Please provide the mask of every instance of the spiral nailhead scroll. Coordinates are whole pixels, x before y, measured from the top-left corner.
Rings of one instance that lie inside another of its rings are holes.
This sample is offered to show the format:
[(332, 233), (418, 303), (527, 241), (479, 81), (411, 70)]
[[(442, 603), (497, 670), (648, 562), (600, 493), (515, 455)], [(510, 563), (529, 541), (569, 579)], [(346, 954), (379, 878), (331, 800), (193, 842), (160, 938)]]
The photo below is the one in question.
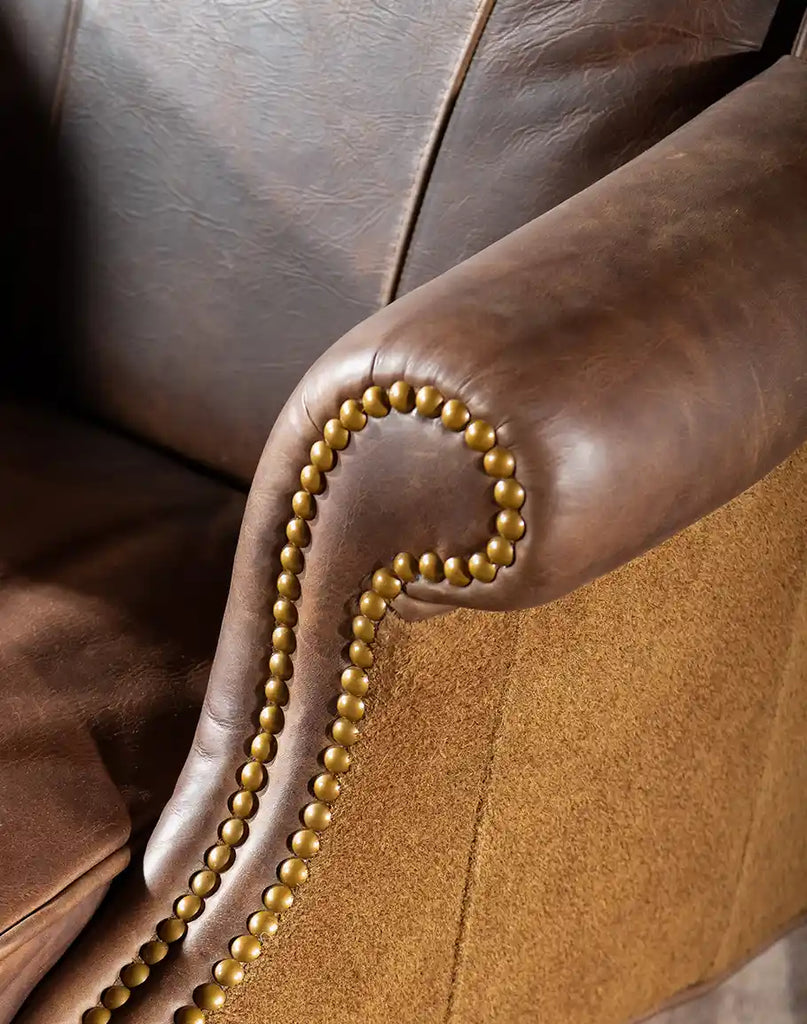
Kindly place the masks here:
[(488, 583), (515, 560), (515, 546), (526, 530), (520, 511), (526, 495), (516, 478), (514, 454), (498, 444), (494, 426), (472, 418), (466, 405), (457, 399), (447, 399), (429, 384), (416, 390), (403, 379), (386, 388), (371, 385), (359, 399), (346, 399), (312, 446), (291, 502), (293, 514), (286, 527), (286, 543), (281, 552), (273, 614), (275, 623), (264, 704), (259, 713), (259, 728), (249, 741), (250, 757), (236, 772), (237, 787), (228, 800), (228, 815), (219, 825), (217, 837), (190, 878), (187, 890), (177, 896), (170, 911), (130, 963), (122, 967), (114, 984), (102, 991), (99, 1004), (84, 1012), (82, 1024), (107, 1024), (114, 1010), (126, 1003), (133, 988), (146, 983), (152, 970), (168, 955), (170, 945), (183, 939), (189, 926), (204, 913), (206, 899), (214, 896), (222, 873), (230, 869), (236, 860), (238, 847), (249, 839), (249, 820), (259, 811), (259, 793), (267, 783), (267, 767), (277, 755), (277, 735), (283, 728), (296, 647), (297, 602), (302, 591), (299, 579), (316, 514), (316, 496), (325, 491), (327, 477), (354, 434), (363, 430), (369, 417), (384, 418), (392, 411), (440, 420), (446, 431), (463, 432), (467, 447), (482, 456), (480, 469), (495, 482), (492, 492), (497, 509), (495, 532), (482, 550), (442, 559), (435, 552), (401, 553), (373, 574), (369, 588), (359, 595), (346, 664), (341, 673), (336, 718), (331, 722), (320, 769), (311, 781), (314, 798), (301, 811), (301, 827), (289, 837), (289, 856), (278, 865), (276, 880), (263, 891), (262, 904), (246, 920), (244, 933), (231, 939), (227, 955), (212, 967), (212, 979), (194, 989), (193, 1004), (176, 1010), (174, 1024), (204, 1024), (206, 1011), (218, 1010), (226, 1002), (227, 990), (243, 983), (246, 966), (260, 956), (294, 902), (296, 890), (309, 880), (309, 865), (319, 852), (321, 834), (330, 827), (342, 786), (341, 779), (351, 766), (352, 749), (361, 737), (360, 723), (365, 719), (376, 629), (394, 600), (417, 578), (464, 587), (475, 581)]

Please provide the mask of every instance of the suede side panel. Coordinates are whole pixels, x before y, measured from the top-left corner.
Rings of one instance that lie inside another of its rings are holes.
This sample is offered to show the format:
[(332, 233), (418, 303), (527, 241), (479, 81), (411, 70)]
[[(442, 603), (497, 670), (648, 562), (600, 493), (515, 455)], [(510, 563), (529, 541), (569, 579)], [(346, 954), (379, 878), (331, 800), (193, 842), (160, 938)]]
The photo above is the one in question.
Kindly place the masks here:
[(805, 560), (807, 448), (735, 501), (628, 566), (547, 607), (505, 615), (464, 612), (415, 625), (392, 620), (383, 629), (366, 728), (335, 821), (296, 905), (286, 916), (273, 950), (248, 969), (248, 982), (231, 993), (215, 1024), (482, 1024), (624, 1024), (762, 944), (805, 907), (804, 794), (807, 759), (804, 748), (804, 651), (793, 641)]
[[(563, 600), (527, 614), (533, 628), (523, 629), (514, 672), (519, 679), (504, 714), (501, 745), (479, 843), (480, 857), (450, 1022), (454, 1023), (551, 1021), (555, 1024), (617, 1024), (642, 1015), (708, 974), (729, 923), (769, 749), (787, 757), (773, 734), (786, 670), (804, 703), (805, 659), (790, 648), (804, 567), (807, 502), (807, 451), (802, 451), (757, 486), (654, 551)], [(758, 864), (738, 918), (750, 925), (727, 941), (720, 962), (723, 969), (772, 936), (805, 906), (804, 837), (787, 818), (803, 811), (804, 733), (801, 729), (799, 770), (789, 764), (792, 783), (780, 796), (790, 805), (766, 815), (765, 862)], [(778, 902), (762, 914), (776, 886)]]
[[(229, 994), (226, 1008), (211, 1019), (224, 1024), (332, 1024), (336, 1021), (418, 1023), (442, 1020), (449, 996), (469, 862), (503, 691), (509, 678), (508, 660), (516, 646), (517, 615), (465, 612), (415, 625), (394, 620), (385, 625), (368, 699), (368, 724), (319, 856), (312, 864), (311, 879), (285, 918), (274, 948), (249, 969), (250, 981)], [(272, 880), (275, 864), (267, 864), (267, 884)], [(256, 910), (260, 905), (260, 892), (255, 893)]]
[(793, 624), (793, 640), (769, 745), (768, 760), (758, 792), (758, 802), (747, 842), (743, 869), (738, 886), (732, 915), (712, 973), (718, 976), (736, 960), (750, 954), (764, 937), (774, 936), (792, 915), (794, 907), (807, 908), (807, 588), (804, 579), (799, 609)]

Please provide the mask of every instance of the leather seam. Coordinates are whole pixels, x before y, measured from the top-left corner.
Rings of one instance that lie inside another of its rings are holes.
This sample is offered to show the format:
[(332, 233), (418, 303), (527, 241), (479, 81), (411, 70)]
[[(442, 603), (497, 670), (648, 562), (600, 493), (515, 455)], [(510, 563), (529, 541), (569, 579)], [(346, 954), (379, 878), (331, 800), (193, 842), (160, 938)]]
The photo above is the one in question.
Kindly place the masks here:
[[(104, 867), (112, 864), (124, 854), (129, 858), (129, 845), (125, 844), (113, 850), (86, 870), (71, 880), (52, 896), (0, 932), (0, 962), (7, 956), (26, 945), (26, 943), (37, 937), (44, 929), (52, 926), (53, 922), (67, 914), (72, 907), (60, 907), (66, 897), (93, 876), (103, 872)], [(24, 934), (20, 942), (18, 934), (22, 929), (34, 928), (29, 934)], [(94, 893), (99, 886), (94, 886), (87, 894)], [(100, 885), (109, 884), (114, 875), (106, 882), (101, 881)], [(49, 914), (52, 910), (56, 912), (55, 918)], [(42, 922), (42, 917), (47, 914), (47, 920)]]
[(467, 76), (496, 4), (496, 0), (481, 0), (458, 61), (451, 76), (448, 87), (438, 110), (428, 141), (416, 172), (408, 203), (404, 213), (390, 272), (382, 293), (381, 305), (388, 305), (397, 297), (409, 253), (425, 197), (447, 130)]
[(66, 14), (60, 50), (58, 71), (52, 101), (50, 116), (52, 129), (57, 130), (60, 124), (62, 113), (75, 51), (76, 42), (83, 4), (83, 0), (68, 0), (69, 4)]

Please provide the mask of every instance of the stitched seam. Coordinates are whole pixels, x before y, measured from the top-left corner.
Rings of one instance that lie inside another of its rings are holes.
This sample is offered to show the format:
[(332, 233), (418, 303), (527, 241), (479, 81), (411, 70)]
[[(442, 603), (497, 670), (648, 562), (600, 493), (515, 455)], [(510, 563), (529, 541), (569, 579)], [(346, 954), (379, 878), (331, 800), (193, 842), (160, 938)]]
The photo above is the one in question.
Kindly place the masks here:
[[(507, 680), (504, 687), (491, 733), (488, 755), (475, 814), (467, 864), (458, 925), (455, 938), (453, 959), (444, 1024), (448, 1024), (454, 1019), (456, 998), (465, 952), (469, 942), (471, 907), (478, 871), (480, 838), (490, 803), (490, 793), (495, 765), (498, 757), (503, 724), (512, 688), (512, 672), (516, 659), (523, 625), (519, 616), (511, 646), (512, 654), (506, 665)], [(513, 617), (519, 612), (512, 612)]]
[(55, 86), (51, 110), (51, 128), (58, 129), (60, 122), (76, 45), (76, 41), (81, 15), (83, 0), (70, 0), (65, 20), (60, 56), (58, 73)]
[(382, 293), (382, 305), (387, 305), (397, 297), (407, 258), (426, 193), (452, 115), (472, 62), (497, 0), (481, 0), (459, 60), (450, 79), (449, 86), (439, 109), (416, 174), (392, 263), (391, 271)]
[(731, 907), (723, 934), (719, 943), (716, 953), (709, 966), (707, 976), (711, 975), (724, 954), (726, 944), (737, 914), (738, 897), (748, 871), (748, 852), (759, 816), (764, 781), (770, 770), (771, 754), (778, 730), (784, 693), (789, 687), (797, 643), (795, 638), (796, 624), (800, 621), (802, 609), (807, 602), (807, 575), (803, 575), (801, 593), (793, 615), (791, 631), (791, 641), (782, 674), (782, 681), (778, 689), (775, 707), (767, 742), (764, 763), (758, 779), (756, 795), (745, 838)]

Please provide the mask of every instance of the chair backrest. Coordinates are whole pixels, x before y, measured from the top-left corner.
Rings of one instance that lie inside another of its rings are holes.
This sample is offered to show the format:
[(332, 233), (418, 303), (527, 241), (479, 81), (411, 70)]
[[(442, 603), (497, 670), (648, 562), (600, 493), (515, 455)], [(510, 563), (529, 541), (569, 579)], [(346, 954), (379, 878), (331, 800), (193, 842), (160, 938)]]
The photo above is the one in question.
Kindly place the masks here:
[(759, 69), (777, 0), (564, 0), (260, 0), (6, 0), (5, 10), (59, 116), (61, 137), (77, 186), (81, 221), (79, 321), (59, 369), (75, 401), (127, 429), (247, 483), (278, 410), (305, 369), (338, 336), (385, 302), (447, 268), (564, 199), (636, 154)]

